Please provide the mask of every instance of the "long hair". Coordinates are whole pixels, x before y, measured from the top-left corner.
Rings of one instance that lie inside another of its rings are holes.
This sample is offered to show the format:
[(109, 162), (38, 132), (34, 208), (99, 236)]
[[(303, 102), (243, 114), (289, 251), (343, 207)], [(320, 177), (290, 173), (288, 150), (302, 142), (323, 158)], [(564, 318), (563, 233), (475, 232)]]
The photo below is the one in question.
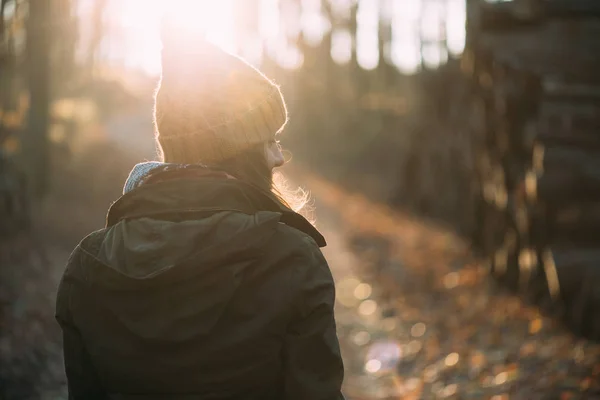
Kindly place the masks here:
[(310, 219), (311, 210), (309, 206), (309, 196), (307, 192), (300, 188), (294, 189), (290, 188), (282, 173), (277, 172), (275, 173), (269, 168), (263, 144), (259, 144), (231, 159), (221, 163), (216, 167), (243, 181), (251, 184), (269, 193), (274, 199), (292, 210), (300, 213)]
[[(223, 171), (266, 192), (275, 200), (296, 212), (301, 214), (313, 223), (313, 210), (309, 202), (309, 194), (301, 188), (291, 189), (282, 172), (274, 172), (268, 167), (264, 144), (257, 144), (246, 151), (230, 159), (216, 165), (209, 166)], [(174, 149), (170, 149), (169, 157), (167, 157), (161, 145), (157, 142), (157, 149), (160, 161), (169, 162), (194, 164), (203, 162), (197, 155), (194, 146), (178, 146), (178, 152), (173, 152)]]

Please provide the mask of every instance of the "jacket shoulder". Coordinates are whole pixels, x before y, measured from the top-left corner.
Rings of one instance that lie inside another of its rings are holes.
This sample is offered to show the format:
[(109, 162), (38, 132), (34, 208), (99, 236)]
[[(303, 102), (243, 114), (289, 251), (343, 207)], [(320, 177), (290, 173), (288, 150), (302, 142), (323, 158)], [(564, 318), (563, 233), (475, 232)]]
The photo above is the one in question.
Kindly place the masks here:
[(293, 227), (280, 223), (270, 244), (269, 252), (275, 258), (285, 263), (294, 270), (295, 279), (301, 281), (300, 276), (306, 276), (315, 274), (324, 276), (329, 280), (333, 281), (329, 266), (319, 246), (313, 237), (308, 234)]
[(106, 234), (106, 228), (104, 228), (93, 232), (89, 234), (81, 240), (77, 247), (84, 251), (88, 253), (94, 254), (98, 252), (105, 238)]
[(85, 264), (99, 252), (106, 235), (106, 229), (100, 229), (89, 234), (80, 241), (71, 253), (66, 265), (63, 278), (68, 278), (80, 276), (82, 273), (81, 269), (85, 269), (84, 263)]
[(274, 236), (274, 242), (278, 245), (282, 246), (291, 251), (296, 251), (305, 253), (307, 252), (311, 253), (316, 252), (320, 253), (320, 248), (312, 236), (296, 228), (280, 222)]
[(71, 320), (70, 313), (70, 289), (77, 280), (83, 276), (85, 279), (85, 272), (86, 268), (81, 264), (85, 264), (86, 254), (92, 254), (95, 249), (100, 247), (104, 237), (104, 230), (100, 230), (91, 233), (81, 240), (73, 250), (70, 255), (66, 263), (65, 268), (57, 289), (57, 293), (55, 305), (55, 317), (61, 322), (66, 323)]

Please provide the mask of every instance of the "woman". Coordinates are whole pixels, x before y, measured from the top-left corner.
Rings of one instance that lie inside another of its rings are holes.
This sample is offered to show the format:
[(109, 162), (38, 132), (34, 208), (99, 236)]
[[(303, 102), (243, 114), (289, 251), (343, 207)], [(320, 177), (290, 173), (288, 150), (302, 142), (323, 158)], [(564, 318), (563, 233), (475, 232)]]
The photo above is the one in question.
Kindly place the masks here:
[(163, 51), (163, 72), (155, 100), (156, 138), (163, 162), (137, 164), (125, 184), (124, 195), (109, 208), (106, 227), (86, 237), (73, 252), (58, 291), (56, 315), (63, 330), (65, 365), (71, 399), (284, 399), (313, 400), (343, 399), (340, 388), (344, 374), (334, 322), (334, 282), (320, 248), (326, 244), (321, 234), (305, 219), (293, 211), (273, 187), (272, 170), (284, 163), (276, 137), (287, 122), (286, 106), (278, 87), (246, 62), (205, 43), (184, 47), (171, 43)]

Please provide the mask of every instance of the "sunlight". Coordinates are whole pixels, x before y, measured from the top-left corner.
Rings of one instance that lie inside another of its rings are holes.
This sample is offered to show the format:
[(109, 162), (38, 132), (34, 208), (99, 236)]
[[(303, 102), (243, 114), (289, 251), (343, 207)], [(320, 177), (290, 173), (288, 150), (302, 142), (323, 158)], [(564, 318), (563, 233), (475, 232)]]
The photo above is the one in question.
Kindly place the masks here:
[(168, 32), (174, 35), (202, 34), (211, 42), (229, 51), (235, 50), (235, 37), (233, 0), (212, 1), (208, 0), (174, 0), (168, 3), (160, 0), (121, 0), (109, 2), (106, 18), (106, 24), (109, 29), (109, 39), (107, 54), (109, 59), (120, 59), (126, 66), (140, 67), (148, 73), (155, 74), (160, 73), (160, 26), (162, 18), (166, 18), (177, 28), (177, 32)]
[(417, 24), (421, 6), (420, 1), (413, 1), (409, 2), (394, 2), (392, 9), (392, 32), (391, 59), (399, 70), (405, 74), (413, 74), (417, 72), (421, 66), (420, 39)]
[(345, 29), (337, 29), (332, 32), (332, 39), (331, 56), (333, 60), (337, 63), (342, 65), (347, 63), (351, 61), (352, 55), (352, 51), (353, 39), (351, 34), (349, 30)]
[(379, 24), (379, 11), (377, 3), (365, 0), (360, 1), (357, 16), (357, 25), (356, 42), (357, 62), (364, 70), (373, 70), (378, 66), (379, 60), (378, 34)]
[(464, 51), (466, 38), (466, 0), (450, 0), (447, 5), (447, 24), (446, 28), (447, 42), (448, 49), (452, 55), (456, 56), (460, 55)]
[[(465, 48), (465, 0), (446, 0), (445, 5), (420, 0), (376, 2), (369, 0), (358, 0), (357, 30), (355, 39), (344, 26), (333, 26), (324, 16), (320, 0), (304, 0), (297, 3), (278, 0), (259, 0), (255, 3), (232, 0), (173, 0), (169, 2), (162, 0), (108, 0), (108, 7), (105, 17), (106, 37), (99, 49), (103, 58), (116, 65), (141, 70), (151, 75), (160, 74), (160, 29), (162, 18), (167, 18), (175, 28), (167, 33), (174, 36), (203, 35), (211, 42), (225, 50), (239, 54), (254, 64), (260, 64), (266, 55), (284, 68), (299, 68), (303, 63), (303, 54), (295, 43), (301, 33), (309, 46), (318, 45), (330, 30), (332, 35), (330, 53), (336, 64), (348, 63), (356, 50), (356, 60), (361, 68), (369, 70), (376, 68), (379, 61), (378, 29), (380, 16), (392, 21), (392, 41), (384, 45), (386, 56), (403, 74), (415, 74), (424, 66), (436, 67), (446, 62), (449, 56), (459, 56)], [(357, 0), (330, 0), (333, 12), (338, 17), (350, 17), (350, 6)], [(89, 15), (93, 1), (81, 0), (80, 15)], [(92, 37), (91, 26), (81, 26), (82, 44)], [(253, 11), (251, 4), (259, 5)]]
[(302, 7), (301, 12), (301, 21), (302, 32), (307, 43), (312, 46), (317, 46), (322, 40), (325, 34), (331, 30), (331, 22), (322, 14), (322, 5), (320, 0), (304, 0), (301, 4)]
[(180, 27), (184, 31), (189, 31), (195, 33), (204, 33), (209, 41), (228, 50), (232, 50), (235, 46), (234, 12), (232, 0), (172, 0), (168, 8), (164, 10), (165, 15)]

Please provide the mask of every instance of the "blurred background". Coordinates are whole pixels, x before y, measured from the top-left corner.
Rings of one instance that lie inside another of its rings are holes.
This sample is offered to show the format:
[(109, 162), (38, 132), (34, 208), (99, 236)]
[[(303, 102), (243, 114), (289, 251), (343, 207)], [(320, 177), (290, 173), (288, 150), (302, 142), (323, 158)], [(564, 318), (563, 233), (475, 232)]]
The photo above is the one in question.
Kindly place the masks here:
[(166, 16), (180, 28), (172, 35), (204, 35), (215, 44), (247, 59), (281, 85), (292, 117), (281, 139), (293, 156), (283, 171), (291, 184), (309, 189), (315, 206), (317, 224), (330, 240), (325, 252), (338, 284), (338, 329), (347, 370), (344, 390), (349, 399), (600, 399), (600, 390), (600, 198), (600, 40), (600, 3), (590, 0), (1, 0), (0, 17), (0, 399), (66, 399), (59, 330), (53, 317), (56, 287), (71, 249), (89, 232), (103, 227), (106, 209), (120, 195), (126, 175), (136, 162), (155, 159), (152, 118), (153, 95), (160, 72), (160, 25)]

